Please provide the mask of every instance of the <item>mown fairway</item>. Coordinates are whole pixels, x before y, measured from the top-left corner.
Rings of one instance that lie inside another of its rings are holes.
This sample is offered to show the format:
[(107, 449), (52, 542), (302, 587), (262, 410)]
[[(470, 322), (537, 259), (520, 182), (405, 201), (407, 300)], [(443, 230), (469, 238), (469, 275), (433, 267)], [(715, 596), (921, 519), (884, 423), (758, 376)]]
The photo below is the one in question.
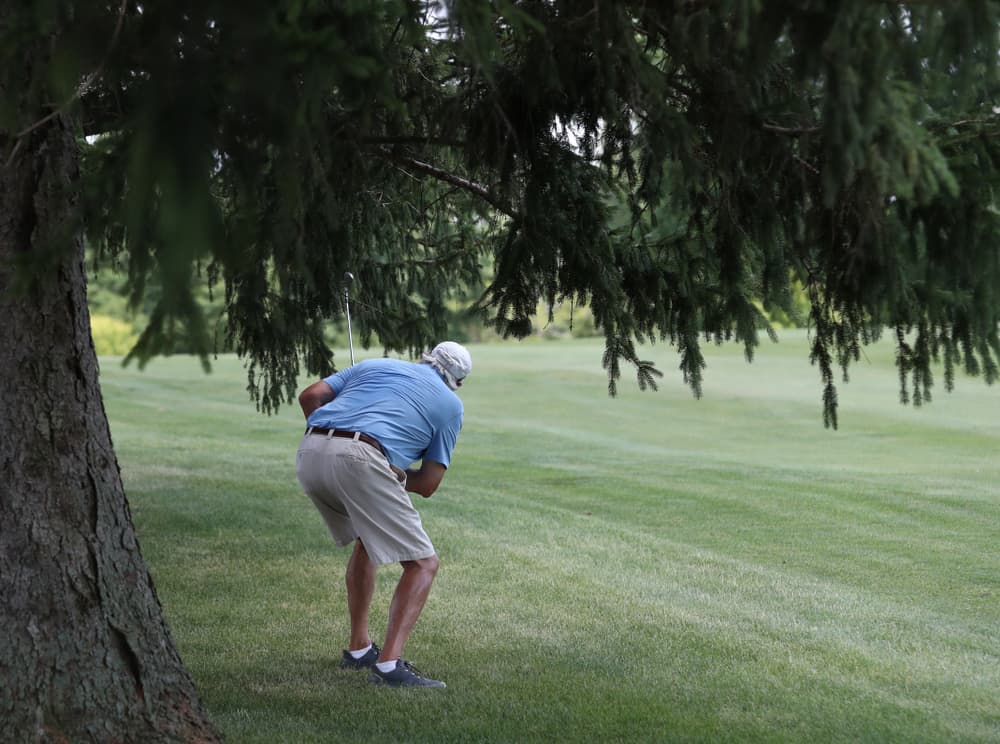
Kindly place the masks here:
[[(648, 351), (666, 373), (658, 393), (641, 393), (626, 379), (616, 400), (607, 396), (599, 341), (472, 346), (475, 372), (462, 391), (467, 419), (451, 471), (432, 500), (416, 499), (443, 566), (406, 654), (420, 669), (450, 685), (444, 692), (372, 689), (363, 675), (336, 669), (348, 633), (341, 577), (348, 552), (336, 550), (294, 475), (294, 455), (303, 424), (296, 405), (266, 418), (247, 399), (243, 366), (233, 358), (219, 358), (208, 377), (191, 358), (159, 359), (142, 373), (105, 358), (102, 377), (108, 412), (140, 540), (181, 652), (214, 718), (232, 742), (808, 741), (979, 742), (1000, 740), (1000, 390), (963, 377), (952, 395), (937, 386), (934, 404), (917, 409), (898, 405), (891, 345), (872, 348), (841, 390), (841, 430), (823, 429), (818, 372), (808, 364), (804, 334), (784, 331), (780, 345), (764, 344), (751, 366), (736, 347), (711, 348), (703, 400), (696, 401), (675, 372), (676, 354), (662, 345)], [(372, 629), (381, 634), (397, 568), (381, 569)]]

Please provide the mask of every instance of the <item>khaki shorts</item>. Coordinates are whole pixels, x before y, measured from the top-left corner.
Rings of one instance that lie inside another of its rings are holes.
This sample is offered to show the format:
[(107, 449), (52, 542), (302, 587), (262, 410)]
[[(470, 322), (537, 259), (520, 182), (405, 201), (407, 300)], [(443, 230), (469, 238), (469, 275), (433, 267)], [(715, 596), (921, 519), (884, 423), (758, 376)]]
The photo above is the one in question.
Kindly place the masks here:
[(405, 489), (405, 474), (402, 482), (382, 454), (369, 444), (351, 439), (307, 433), (301, 441), (297, 454), (296, 470), (300, 484), (322, 515), (335, 542), (342, 547), (360, 538), (370, 558), (377, 564), (381, 564), (426, 558), (435, 554), (435, 549), (423, 528), (421, 519)]

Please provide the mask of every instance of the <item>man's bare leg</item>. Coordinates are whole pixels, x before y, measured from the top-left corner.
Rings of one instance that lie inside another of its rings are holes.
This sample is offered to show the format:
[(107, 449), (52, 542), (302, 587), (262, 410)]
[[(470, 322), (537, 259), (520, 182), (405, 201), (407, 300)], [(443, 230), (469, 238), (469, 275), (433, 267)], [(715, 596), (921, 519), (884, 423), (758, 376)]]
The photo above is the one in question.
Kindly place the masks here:
[(394, 661), (402, 656), (404, 646), (424, 606), (439, 566), (439, 560), (436, 555), (428, 558), (401, 562), (403, 573), (398, 582), (390, 607), (386, 638), (378, 662)]
[(371, 643), (369, 631), (369, 611), (375, 587), (376, 565), (371, 560), (361, 540), (355, 541), (355, 547), (347, 566), (346, 577), (347, 597), (351, 628), (349, 650), (362, 650)]

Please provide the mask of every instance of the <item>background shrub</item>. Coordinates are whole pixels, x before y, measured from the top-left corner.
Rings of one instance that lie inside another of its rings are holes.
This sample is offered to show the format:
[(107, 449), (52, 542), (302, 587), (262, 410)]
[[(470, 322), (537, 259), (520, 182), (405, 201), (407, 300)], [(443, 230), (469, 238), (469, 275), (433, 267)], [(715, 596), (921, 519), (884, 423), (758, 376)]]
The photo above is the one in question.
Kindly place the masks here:
[(129, 323), (110, 316), (99, 314), (91, 314), (91, 331), (97, 355), (122, 356), (128, 353), (138, 339), (138, 335)]

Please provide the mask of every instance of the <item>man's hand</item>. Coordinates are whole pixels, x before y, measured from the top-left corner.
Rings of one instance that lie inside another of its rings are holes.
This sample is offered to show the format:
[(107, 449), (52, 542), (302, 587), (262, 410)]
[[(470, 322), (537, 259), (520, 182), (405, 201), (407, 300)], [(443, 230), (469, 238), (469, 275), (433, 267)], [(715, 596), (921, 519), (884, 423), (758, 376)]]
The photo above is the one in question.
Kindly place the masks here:
[(298, 400), (306, 419), (308, 419), (312, 412), (334, 399), (334, 393), (328, 384), (324, 381), (320, 380), (306, 388), (300, 393)]
[(417, 493), (426, 498), (430, 498), (437, 488), (444, 476), (446, 468), (443, 464), (427, 460), (423, 460), (419, 469), (410, 468), (406, 470), (407, 479), (406, 484), (406, 489), (411, 492)]

